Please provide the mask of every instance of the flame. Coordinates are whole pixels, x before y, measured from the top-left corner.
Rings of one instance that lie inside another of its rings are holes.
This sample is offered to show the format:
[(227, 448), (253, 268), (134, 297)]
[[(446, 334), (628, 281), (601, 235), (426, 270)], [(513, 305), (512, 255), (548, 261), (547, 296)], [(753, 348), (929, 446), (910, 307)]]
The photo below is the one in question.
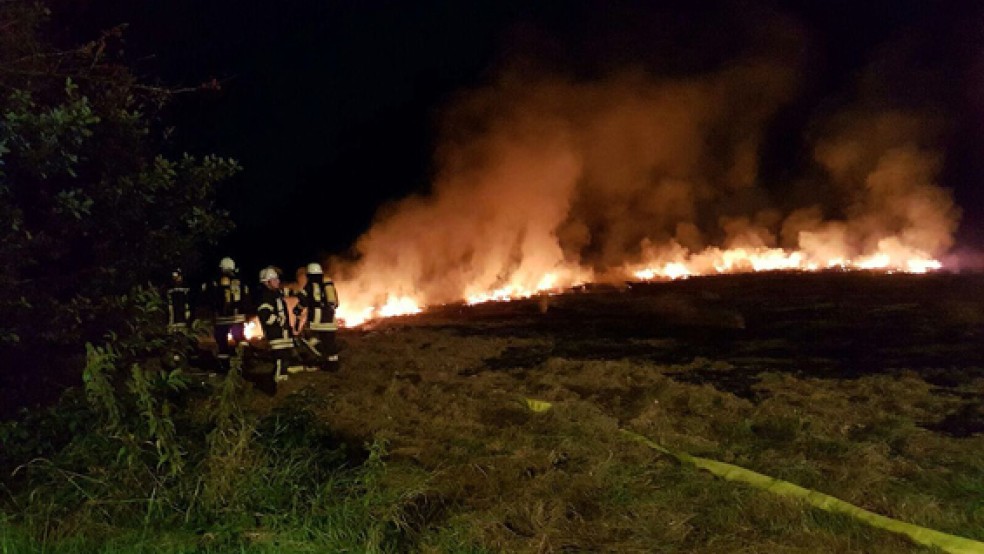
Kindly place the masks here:
[[(691, 253), (678, 246), (669, 249), (671, 259), (656, 259), (646, 263), (625, 267), (621, 277), (644, 281), (675, 280), (696, 276), (776, 271), (819, 271), (837, 269), (848, 271), (873, 271), (921, 274), (942, 269), (941, 262), (919, 251), (900, 247), (894, 239), (880, 241), (878, 252), (853, 258), (843, 256), (823, 257), (803, 250), (789, 251), (779, 248), (739, 248), (723, 249), (712, 247), (696, 253)], [(585, 271), (555, 272), (547, 273), (526, 283), (517, 278), (508, 284), (489, 290), (476, 290), (477, 286), (468, 288), (460, 302), (470, 305), (492, 302), (505, 302), (547, 294), (556, 294), (576, 286), (594, 282)], [(335, 312), (342, 327), (357, 327), (373, 319), (420, 313), (427, 305), (424, 294), (388, 294), (380, 305), (352, 305), (358, 302), (349, 302)], [(337, 284), (342, 300), (346, 298), (347, 283), (342, 282)]]
[(536, 285), (527, 287), (520, 283), (515, 283), (490, 291), (478, 292), (466, 295), (464, 302), (470, 305), (493, 301), (508, 301), (518, 299), (529, 298), (535, 295), (553, 292), (559, 292), (559, 290), (573, 286), (574, 282), (567, 282), (561, 286), (558, 275), (551, 271), (538, 279)]
[(914, 259), (906, 262), (908, 272), (912, 273), (921, 274), (942, 269), (943, 265), (939, 260), (931, 259), (927, 260), (919, 259)]
[(378, 313), (380, 317), (389, 317), (401, 315), (406, 315), (418, 313), (422, 310), (416, 301), (409, 297), (394, 297), (390, 296), (386, 304), (379, 308)]
[(893, 252), (894, 242), (882, 241), (879, 246), (884, 250), (852, 259), (840, 256), (826, 258), (803, 251), (788, 251), (778, 248), (737, 248), (725, 250), (717, 248), (710, 248), (694, 255), (674, 248), (674, 261), (658, 261), (631, 267), (629, 272), (637, 279), (646, 281), (662, 279), (674, 280), (699, 275), (789, 270), (816, 271), (831, 269), (856, 270), (876, 270), (888, 272), (921, 273), (942, 269), (941, 262), (917, 250), (898, 249)]
[(244, 336), (247, 341), (253, 341), (251, 340), (262, 338), (263, 334), (259, 321), (257, 317), (253, 317), (244, 323)]
[(802, 145), (813, 153), (791, 167), (788, 191), (761, 187), (779, 175), (760, 172), (762, 138), (770, 133), (771, 120), (793, 97), (799, 72), (780, 59), (756, 59), (727, 70), (679, 80), (629, 71), (592, 81), (510, 74), (491, 86), (465, 95), (448, 112), (447, 136), (434, 160), (438, 170), (430, 190), (389, 204), (351, 248), (354, 255), (328, 260), (345, 310), (338, 313), (343, 325), (354, 326), (375, 318), (419, 311), (430, 305), (507, 301), (562, 291), (577, 284), (680, 279), (696, 276), (769, 271), (865, 271), (923, 273), (943, 268), (937, 258), (951, 249), (961, 213), (950, 192), (939, 185), (944, 146), (935, 115), (860, 107), (812, 122), (818, 132)]
[(422, 309), (419, 301), (409, 296), (388, 295), (384, 304), (380, 306), (365, 306), (353, 308), (339, 306), (336, 311), (336, 317), (339, 324), (345, 327), (355, 327), (361, 325), (370, 320), (382, 317), (390, 317), (420, 313)]

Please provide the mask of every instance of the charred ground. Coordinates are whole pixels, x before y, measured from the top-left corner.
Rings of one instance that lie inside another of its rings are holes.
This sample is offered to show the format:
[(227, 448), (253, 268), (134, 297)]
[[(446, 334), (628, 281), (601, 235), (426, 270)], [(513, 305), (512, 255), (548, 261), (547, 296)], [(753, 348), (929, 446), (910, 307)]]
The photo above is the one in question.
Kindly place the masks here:
[(618, 360), (681, 367), (665, 374), (680, 382), (713, 384), (714, 388), (754, 401), (762, 394), (753, 387), (765, 372), (781, 372), (804, 378), (851, 379), (878, 374), (914, 372), (944, 393), (973, 400), (976, 394), (960, 392), (984, 375), (984, 275), (931, 274), (919, 275), (847, 272), (811, 273), (772, 273), (703, 278), (661, 283), (628, 283), (623, 286), (588, 286), (571, 293), (503, 303), (433, 308), (423, 315), (376, 322), (368, 331), (352, 333), (356, 341), (378, 334), (420, 328), (445, 332), (458, 337), (474, 336), (534, 340), (534, 344), (505, 346), (500, 353), (458, 373), (467, 375), (482, 371), (532, 370), (554, 356), (574, 360)]

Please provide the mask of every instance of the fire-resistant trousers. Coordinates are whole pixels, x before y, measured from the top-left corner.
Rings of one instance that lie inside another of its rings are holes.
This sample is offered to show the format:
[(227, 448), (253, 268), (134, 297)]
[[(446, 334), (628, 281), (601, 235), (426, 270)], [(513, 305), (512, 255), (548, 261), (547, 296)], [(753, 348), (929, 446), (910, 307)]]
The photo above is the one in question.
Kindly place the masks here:
[(319, 366), (326, 371), (336, 371), (339, 367), (339, 363), (338, 350), (335, 331), (319, 331), (309, 330), (303, 340), (303, 345), (316, 356)]

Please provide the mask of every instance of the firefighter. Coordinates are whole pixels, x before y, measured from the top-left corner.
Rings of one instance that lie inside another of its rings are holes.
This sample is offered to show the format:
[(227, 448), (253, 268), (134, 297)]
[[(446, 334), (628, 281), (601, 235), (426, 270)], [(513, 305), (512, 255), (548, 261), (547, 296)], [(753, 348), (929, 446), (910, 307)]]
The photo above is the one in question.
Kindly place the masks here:
[(322, 268), (319, 263), (310, 263), (306, 269), (306, 283), (298, 297), (298, 307), (306, 312), (306, 320), (298, 317), (298, 321), (306, 322), (307, 326), (306, 338), (302, 339), (304, 345), (316, 355), (323, 370), (338, 370), (339, 362), (336, 335), (338, 328), (335, 318), (335, 311), (338, 305), (337, 291), (332, 281), (324, 279)]
[(267, 267), (260, 271), (259, 278), (262, 285), (257, 315), (261, 325), (263, 332), (273, 356), (275, 364), (273, 375), (275, 383), (288, 380), (288, 374), (304, 370), (305, 368), (296, 349), (293, 330), (290, 321), (290, 316), (284, 293), (280, 285), (280, 277), (278, 271), (272, 267)]
[(307, 266), (300, 266), (295, 272), (295, 279), (294, 283), (288, 284), (287, 287), (292, 289), (298, 293), (304, 289), (307, 283)]
[(183, 273), (179, 267), (171, 271), (170, 283), (163, 290), (167, 311), (167, 333), (172, 337), (167, 342), (168, 346), (165, 359), (168, 367), (175, 368), (184, 366), (188, 360), (188, 355), (194, 348), (197, 341), (190, 332), (192, 317), (190, 290), (184, 282)]
[(171, 274), (171, 282), (165, 293), (168, 315), (168, 320), (167, 329), (170, 334), (175, 334), (190, 327), (192, 316), (190, 297), (190, 289), (185, 285), (182, 270), (176, 267)]
[[(307, 281), (306, 266), (301, 266), (295, 272), (295, 281), (287, 283), (282, 283), (283, 290), (292, 316), (291, 324), (293, 329), (295, 329), (295, 336), (299, 335), (302, 323), (300, 319), (303, 307), (299, 307), (299, 297), (303, 292)], [(281, 273), (282, 277), (285, 274)]]
[(212, 312), (213, 324), (213, 335), (216, 343), (220, 370), (229, 371), (230, 360), (236, 345), (245, 340), (244, 333), (245, 322), (249, 307), (249, 286), (240, 281), (235, 263), (232, 258), (226, 257), (219, 262), (220, 274), (217, 279), (203, 285), (203, 294)]

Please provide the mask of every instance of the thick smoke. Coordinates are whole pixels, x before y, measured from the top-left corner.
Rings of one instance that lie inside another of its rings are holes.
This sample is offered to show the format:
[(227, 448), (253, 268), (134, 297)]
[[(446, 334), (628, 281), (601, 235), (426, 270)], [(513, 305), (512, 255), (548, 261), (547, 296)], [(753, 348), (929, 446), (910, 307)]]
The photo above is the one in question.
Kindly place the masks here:
[(936, 179), (942, 164), (941, 155), (934, 146), (940, 134), (937, 123), (930, 118), (898, 112), (880, 113), (853, 113), (840, 118), (830, 135), (818, 143), (814, 152), (818, 164), (824, 168), (837, 197), (846, 204), (845, 221), (834, 223), (817, 222), (802, 229), (799, 243), (815, 241), (831, 229), (846, 238), (850, 256), (879, 251), (891, 256), (916, 251), (933, 256), (943, 254), (951, 245), (960, 215), (949, 192), (937, 185)]
[[(806, 259), (824, 262), (879, 254), (902, 264), (909, 255), (937, 256), (950, 246), (959, 216), (948, 192), (935, 184), (942, 160), (934, 146), (940, 126), (916, 114), (883, 109), (846, 112), (815, 125), (820, 130), (807, 146), (813, 153), (812, 166), (802, 169), (803, 177), (784, 187), (763, 187), (759, 168), (763, 141), (778, 111), (796, 95), (799, 70), (792, 64), (756, 56), (702, 76), (663, 79), (640, 70), (618, 72), (591, 82), (523, 71), (507, 72), (495, 85), (466, 93), (446, 112), (444, 142), (437, 153), (439, 171), (431, 192), (387, 206), (356, 244), (357, 262), (333, 262), (342, 293), (355, 306), (378, 306), (402, 296), (423, 304), (453, 302), (494, 290), (526, 290), (598, 279), (624, 279), (632, 268), (679, 262), (699, 272), (719, 267), (727, 249), (785, 249), (802, 251)], [(790, 197), (804, 203), (789, 206)]]

